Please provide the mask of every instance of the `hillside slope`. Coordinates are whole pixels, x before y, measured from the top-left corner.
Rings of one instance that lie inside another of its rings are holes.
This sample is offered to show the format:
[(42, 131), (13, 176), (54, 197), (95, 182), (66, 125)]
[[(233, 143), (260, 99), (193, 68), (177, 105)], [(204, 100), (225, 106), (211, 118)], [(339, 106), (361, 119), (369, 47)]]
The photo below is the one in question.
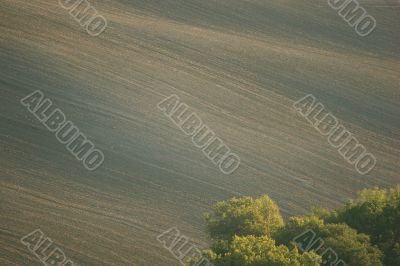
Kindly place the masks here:
[[(390, 8), (360, 1), (377, 20), (377, 29), (368, 37), (360, 37), (325, 1), (307, 0), (240, 1), (236, 0), (126, 0), (89, 2), (108, 20), (108, 28), (98, 37), (91, 36), (54, 0), (2, 0), (0, 7), (0, 265), (41, 265), (38, 261), (18, 239), (38, 228), (49, 237), (78, 265), (180, 265), (156, 239), (157, 235), (174, 225), (201, 246), (207, 245), (201, 216), (217, 201), (240, 195), (258, 195), (266, 193), (278, 203), (285, 215), (305, 213), (313, 206), (337, 207), (361, 188), (376, 186), (388, 187), (400, 182), (399, 169), (400, 141), (399, 8)], [(43, 91), (105, 154), (104, 164), (94, 172), (87, 171), (44, 126), (20, 104), (20, 99), (37, 89)], [(307, 94), (314, 94), (377, 158), (377, 165), (369, 175), (361, 175), (302, 117), (293, 109), (292, 103)], [(230, 175), (223, 175), (159, 109), (156, 104), (171, 94), (176, 94), (242, 159), (239, 169)]]

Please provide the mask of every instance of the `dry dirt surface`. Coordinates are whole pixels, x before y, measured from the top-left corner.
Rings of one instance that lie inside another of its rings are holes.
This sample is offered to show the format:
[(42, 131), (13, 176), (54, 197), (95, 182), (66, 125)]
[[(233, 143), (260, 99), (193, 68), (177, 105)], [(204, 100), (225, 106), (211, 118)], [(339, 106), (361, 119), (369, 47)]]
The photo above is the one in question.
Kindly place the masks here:
[[(278, 203), (284, 215), (304, 214), (314, 206), (335, 207), (354, 196), (357, 190), (374, 186), (389, 187), (400, 182), (400, 86), (400, 7), (385, 2), (359, 1), (378, 22), (374, 33), (362, 38), (325, 1), (309, 0), (89, 0), (109, 24), (100, 36), (90, 36), (56, 0), (1, 0), (0, 5), (0, 265), (43, 265), (20, 241), (21, 237), (39, 228), (58, 245), (76, 265), (114, 265), (167, 266), (180, 264), (156, 239), (157, 235), (174, 225), (201, 247), (208, 245), (202, 216), (215, 202), (243, 195), (256, 196), (267, 193)], [(375, 170), (362, 176), (301, 116), (292, 107), (293, 103), (306, 94), (312, 94), (342, 122), (377, 159)], [(20, 98), (39, 89), (58, 106), (66, 115), (105, 155), (105, 161), (96, 171), (88, 171), (20, 102)], [(225, 175), (196, 148), (188, 137), (157, 108), (158, 102), (175, 93), (241, 158), (241, 165), (233, 174)]]

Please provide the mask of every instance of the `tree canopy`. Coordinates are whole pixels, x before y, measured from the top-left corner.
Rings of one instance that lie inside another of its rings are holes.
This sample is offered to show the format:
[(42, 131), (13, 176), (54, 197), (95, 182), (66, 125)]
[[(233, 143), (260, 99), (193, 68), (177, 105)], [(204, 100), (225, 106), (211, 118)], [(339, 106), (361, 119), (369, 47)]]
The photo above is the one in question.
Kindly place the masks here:
[(325, 209), (315, 209), (310, 215), (292, 217), (285, 223), (276, 204), (272, 199), (265, 195), (255, 199), (249, 197), (237, 198), (217, 203), (214, 207), (212, 213), (206, 215), (207, 228), (212, 242), (211, 248), (203, 254), (216, 266), (316, 266), (320, 265), (351, 266), (400, 266), (400, 185), (394, 189), (371, 189), (361, 191), (356, 199), (349, 202), (343, 207), (332, 211)]
[(345, 207), (331, 212), (325, 212), (323, 216), (328, 223), (345, 223), (359, 232), (369, 235), (373, 244), (378, 246), (384, 254), (384, 265), (396, 266), (400, 265), (400, 186), (387, 190), (377, 189), (362, 190), (356, 200), (348, 202)]
[(230, 240), (235, 236), (245, 236), (249, 235), (260, 236), (269, 235), (283, 225), (284, 223), (278, 207), (275, 202), (265, 195), (255, 200), (249, 197), (235, 198), (225, 202), (220, 202), (215, 205), (213, 215), (206, 215), (207, 226), (211, 236), (214, 239)]

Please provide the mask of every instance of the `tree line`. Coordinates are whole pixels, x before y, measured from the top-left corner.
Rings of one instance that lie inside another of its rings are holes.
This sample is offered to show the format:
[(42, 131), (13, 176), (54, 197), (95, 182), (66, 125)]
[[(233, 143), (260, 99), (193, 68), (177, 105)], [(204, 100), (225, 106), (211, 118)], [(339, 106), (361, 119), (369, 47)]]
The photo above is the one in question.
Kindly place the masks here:
[[(303, 216), (291, 217), (285, 222), (276, 203), (269, 197), (265, 195), (255, 199), (250, 197), (235, 198), (217, 203), (210, 214), (205, 215), (208, 233), (211, 239), (211, 247), (203, 253), (215, 266), (317, 266), (321, 265), (338, 266), (400, 266), (400, 185), (392, 189), (366, 189), (359, 192), (357, 198), (348, 202), (345, 206), (334, 210), (319, 208), (313, 209), (311, 213)], [(194, 261), (188, 265), (202, 266)]]

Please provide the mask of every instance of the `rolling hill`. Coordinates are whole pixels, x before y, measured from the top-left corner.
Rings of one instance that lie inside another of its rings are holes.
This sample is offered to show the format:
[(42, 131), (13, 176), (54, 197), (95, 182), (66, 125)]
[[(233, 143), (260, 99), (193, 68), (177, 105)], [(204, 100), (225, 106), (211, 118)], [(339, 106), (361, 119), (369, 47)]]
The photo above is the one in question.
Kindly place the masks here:
[[(267, 194), (279, 204), (284, 215), (305, 213), (314, 206), (335, 207), (354, 196), (359, 189), (377, 186), (390, 187), (400, 182), (400, 74), (400, 24), (399, 7), (368, 1), (359, 2), (378, 22), (373, 34), (361, 38), (325, 1), (267, 0), (143, 0), (89, 1), (108, 22), (107, 28), (98, 36), (90, 36), (56, 0), (2, 0), (0, 7), (0, 265), (41, 265), (40, 261), (20, 242), (21, 237), (39, 228), (49, 237), (78, 265), (180, 265), (156, 239), (156, 235), (175, 226), (202, 248), (207, 245), (202, 216), (215, 202), (237, 196)], [(308, 94), (312, 94), (341, 121), (378, 160), (375, 169), (367, 175), (361, 175), (292, 107), (293, 103)], [(20, 103), (21, 99), (36, 90), (41, 90), (105, 154), (105, 161), (97, 170), (90, 172)], [(241, 159), (240, 167), (229, 176), (221, 173), (176, 125), (157, 108), (157, 104), (172, 94), (178, 95)]]

